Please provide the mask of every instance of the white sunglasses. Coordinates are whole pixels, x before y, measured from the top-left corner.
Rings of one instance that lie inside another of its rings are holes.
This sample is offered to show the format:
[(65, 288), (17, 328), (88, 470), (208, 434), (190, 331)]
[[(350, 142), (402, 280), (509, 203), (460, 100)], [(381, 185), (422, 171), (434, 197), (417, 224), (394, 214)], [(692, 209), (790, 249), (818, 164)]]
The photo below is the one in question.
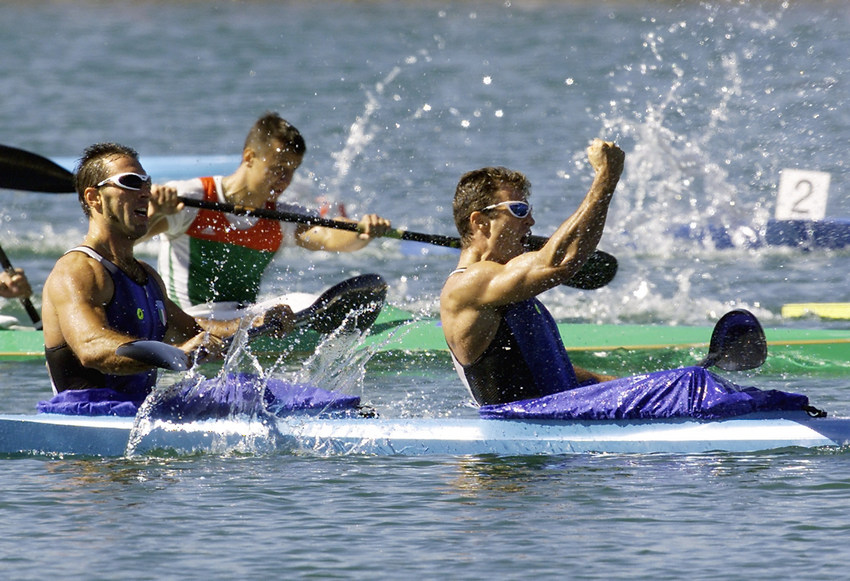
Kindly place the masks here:
[(485, 207), (481, 211), (483, 212), (505, 206), (514, 217), (521, 219), (526, 217), (531, 211), (532, 207), (528, 202), (522, 201), (505, 201)]
[(139, 174), (132, 172), (127, 172), (114, 175), (99, 182), (96, 186), (98, 188), (108, 184), (114, 185), (123, 189), (136, 191), (141, 189), (146, 185), (150, 186), (152, 182), (151, 177), (146, 174)]

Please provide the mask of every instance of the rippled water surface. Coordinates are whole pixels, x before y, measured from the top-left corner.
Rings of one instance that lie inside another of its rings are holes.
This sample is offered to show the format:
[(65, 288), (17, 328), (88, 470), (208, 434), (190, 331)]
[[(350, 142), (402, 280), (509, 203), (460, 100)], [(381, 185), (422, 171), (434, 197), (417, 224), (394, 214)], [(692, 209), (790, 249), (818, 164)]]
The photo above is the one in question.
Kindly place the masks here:
[[(612, 285), (591, 293), (558, 288), (542, 297), (557, 317), (604, 323), (712, 324), (723, 311), (740, 305), (755, 312), (766, 325), (847, 326), (841, 322), (782, 320), (779, 308), (789, 302), (846, 300), (847, 251), (816, 251), (743, 245), (773, 214), (780, 172), (788, 167), (830, 172), (829, 217), (847, 217), (848, 68), (850, 8), (843, 2), (618, 1), (297, 2), (83, 2), (4, 2), (0, 27), (4, 56), (0, 61), (0, 141), (68, 163), (92, 142), (114, 140), (136, 147), (145, 159), (223, 156), (226, 173), (255, 117), (275, 109), (305, 133), (309, 153), (290, 194), (310, 204), (319, 195), (341, 202), (352, 215), (375, 211), (412, 230), (452, 235), (451, 196), (461, 173), (494, 163), (525, 171), (532, 181), (537, 234), (549, 234), (575, 207), (591, 181), (583, 150), (594, 136), (617, 140), (628, 154), (602, 248), (617, 255), (621, 270)], [(373, 458), (278, 454), (114, 459), (14, 458), (2, 460), (0, 568), (9, 579), (78, 578), (436, 578), (713, 579), (842, 578), (848, 558), (846, 509), (850, 498), (850, 457), (843, 451), (787, 451), (752, 455)], [(380, 272), (390, 283), (391, 304), (434, 314), (439, 287), (455, 263), (454, 255), (384, 240), (353, 256), (282, 251), (262, 292), (271, 295), (295, 289), (316, 292), (353, 273)], [(81, 241), (85, 226), (75, 196), (2, 191), (0, 241), (11, 258), (39, 288), (60, 253)], [(446, 357), (375, 358), (349, 387), (381, 411), (404, 416), (473, 416)], [(26, 413), (50, 393), (42, 363), (0, 363), (0, 411)], [(757, 374), (740, 378), (756, 385), (801, 391), (834, 414), (850, 415), (850, 377), (773, 377)], [(741, 244), (727, 250), (673, 236), (679, 225), (727, 227)], [(193, 171), (173, 168), (153, 174), (160, 180)], [(25, 317), (18, 304), (6, 301), (0, 312)]]

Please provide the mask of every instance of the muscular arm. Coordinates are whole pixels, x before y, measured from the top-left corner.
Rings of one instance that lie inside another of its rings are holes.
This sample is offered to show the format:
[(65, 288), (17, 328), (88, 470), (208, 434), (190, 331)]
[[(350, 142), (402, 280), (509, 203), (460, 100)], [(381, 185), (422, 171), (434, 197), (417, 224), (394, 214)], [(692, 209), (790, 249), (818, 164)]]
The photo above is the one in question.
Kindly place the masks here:
[[(596, 139), (587, 150), (589, 160), (595, 172), (595, 177), (588, 192), (579, 207), (556, 231), (549, 241), (538, 251), (537, 262), (545, 269), (552, 269), (551, 277), (557, 282), (548, 288), (566, 282), (576, 274), (595, 250), (602, 235), (611, 199), (623, 169), (625, 155), (616, 145)], [(550, 278), (544, 273), (543, 278)]]
[(577, 273), (596, 247), (602, 235), (611, 199), (623, 168), (624, 153), (614, 145), (596, 139), (588, 149), (588, 157), (596, 173), (593, 183), (577, 210), (563, 222), (545, 245), (538, 251), (524, 253), (503, 264), (489, 260), (482, 260), (473, 264), (463, 276), (464, 283), (456, 285), (454, 292), (459, 301), (474, 309), (493, 308), (528, 299), (567, 281)]
[(590, 188), (577, 210), (563, 222), (545, 245), (538, 251), (525, 253), (504, 264), (488, 261), (482, 261), (470, 267), (470, 271), (481, 270), (475, 283), (476, 289), (469, 298), (481, 305), (499, 306), (528, 299), (566, 282), (577, 273), (595, 249), (603, 233), (609, 205), (623, 168), (624, 153), (614, 145), (596, 139), (588, 149), (588, 157), (595, 171), (595, 176)]
[[(114, 286), (110, 275), (94, 261), (80, 253), (71, 253), (61, 258), (45, 283), (43, 299), (44, 338), (46, 348), (67, 344), (84, 366), (109, 374), (122, 375), (137, 373), (149, 369), (149, 365), (116, 355), (115, 351), (120, 345), (140, 338), (118, 332), (109, 326), (105, 307), (114, 295)], [(218, 354), (219, 338), (232, 335), (238, 328), (240, 321), (203, 321), (194, 319), (166, 298), (167, 328), (165, 340), (189, 353), (203, 345), (213, 355)], [(291, 310), (285, 307), (267, 313), (259, 322), (271, 318), (277, 321), (279, 333), (285, 333), (292, 328)], [(143, 265), (149, 276), (153, 276), (162, 289), (162, 281), (150, 265)]]
[(93, 261), (80, 253), (71, 253), (61, 258), (45, 283), (43, 297), (44, 345), (49, 348), (67, 344), (77, 356), (83, 365), (105, 373), (118, 374), (131, 374), (146, 370), (149, 366), (114, 354), (117, 347), (135, 338), (113, 330), (107, 325), (106, 306), (114, 293), (113, 283), (107, 272)]
[(490, 343), (498, 327), (500, 307), (531, 298), (568, 280), (577, 272), (595, 249), (602, 234), (609, 204), (623, 168), (624, 153), (614, 145), (596, 139), (588, 149), (588, 157), (595, 171), (594, 181), (579, 207), (556, 231), (546, 244), (538, 251), (520, 254), (504, 264), (485, 258), (472, 263), (464, 273), (450, 276), (441, 295), (441, 316), (447, 341), (460, 362), (466, 365), (477, 358)]
[[(364, 247), (374, 238), (382, 236), (391, 225), (390, 221), (373, 214), (367, 214), (358, 223), (358, 231), (341, 230), (317, 226), (312, 227), (304, 226), (299, 228), (296, 232), (297, 244), (303, 248), (314, 251), (319, 250), (342, 252), (350, 252), (358, 250)], [(336, 218), (341, 222), (355, 223), (353, 219)]]
[[(219, 320), (195, 318), (182, 311), (174, 302), (167, 297), (162, 280), (153, 268), (148, 265), (144, 265), (149, 275), (156, 279), (163, 293), (168, 321), (168, 328), (166, 334), (165, 341), (179, 346), (186, 352), (192, 351), (203, 345), (211, 353), (215, 353), (220, 339), (230, 337), (238, 331), (243, 321), (241, 319)], [(278, 336), (282, 336), (294, 329), (294, 314), (288, 305), (277, 305), (252, 322), (254, 326), (268, 324), (273, 326), (273, 333)]]

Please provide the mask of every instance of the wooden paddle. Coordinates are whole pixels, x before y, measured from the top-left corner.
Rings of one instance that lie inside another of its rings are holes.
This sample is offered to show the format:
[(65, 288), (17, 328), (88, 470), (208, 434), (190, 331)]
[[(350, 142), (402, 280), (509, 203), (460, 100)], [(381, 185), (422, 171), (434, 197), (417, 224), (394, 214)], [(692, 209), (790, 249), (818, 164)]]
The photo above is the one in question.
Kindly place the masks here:
[(765, 336), (762, 326), (752, 313), (743, 309), (737, 309), (727, 313), (718, 321), (713, 331), (707, 356), (699, 365), (704, 368), (708, 368), (714, 365), (726, 371), (736, 371), (752, 369), (759, 367), (765, 362), (767, 354), (767, 345)]
[[(68, 193), (74, 191), (73, 174), (69, 171), (43, 156), (13, 147), (0, 145), (0, 188), (51, 193)], [(357, 224), (302, 214), (191, 199), (180, 198), (184, 205), (230, 213), (351, 231), (357, 231)], [(618, 264), (615, 256), (597, 249), (573, 278), (564, 284), (582, 290), (594, 290), (607, 285), (616, 275)], [(420, 242), (445, 247), (460, 248), (460, 239), (455, 237), (414, 232), (401, 229), (392, 229), (383, 236), (391, 238)], [(539, 236), (530, 236), (529, 249), (534, 250), (541, 248), (549, 239)]]
[[(20, 298), (21, 305), (22, 304), (36, 329), (41, 330), (42, 326), (40, 315), (28, 297)], [(0, 245), (0, 266), (11, 275), (15, 274), (15, 270), (8, 257), (2, 247)]]
[[(295, 313), (295, 328), (308, 328), (323, 334), (329, 334), (339, 329), (364, 331), (370, 327), (379, 314), (385, 301), (387, 286), (383, 278), (375, 274), (367, 274), (347, 279), (331, 287), (324, 292), (307, 308)], [(185, 371), (191, 367), (191, 358), (179, 348), (159, 341), (139, 340), (120, 345), (116, 350), (116, 354), (127, 357), (164, 369), (176, 371)], [(247, 335), (251, 338), (264, 334), (274, 329), (274, 325), (263, 325), (249, 330)], [(230, 342), (225, 340), (227, 347)]]

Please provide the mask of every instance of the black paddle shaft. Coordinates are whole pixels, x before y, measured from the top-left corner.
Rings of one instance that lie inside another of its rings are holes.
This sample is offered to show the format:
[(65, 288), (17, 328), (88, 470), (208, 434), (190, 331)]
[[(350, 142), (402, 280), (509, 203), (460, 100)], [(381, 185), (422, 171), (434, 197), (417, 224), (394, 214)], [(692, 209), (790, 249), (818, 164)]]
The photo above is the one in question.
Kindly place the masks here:
[[(42, 328), (40, 316), (37, 310), (28, 298), (21, 298), (20, 300), (32, 322), (38, 330)], [(4, 250), (0, 246), (0, 265), (5, 270), (11, 274), (14, 274), (14, 268)]]
[[(329, 219), (309, 215), (262, 208), (253, 208), (231, 204), (180, 197), (180, 201), (188, 206), (234, 214), (251, 216), (268, 219), (353, 231), (359, 231), (356, 223)], [(571, 287), (583, 290), (594, 290), (609, 284), (616, 274), (618, 267), (617, 259), (613, 255), (597, 249), (585, 263), (577, 274), (565, 284)], [(460, 248), (461, 243), (458, 237), (421, 233), (398, 229), (391, 229), (384, 236), (390, 238), (413, 241), (454, 248)], [(530, 236), (528, 247), (532, 250), (538, 250), (549, 240), (541, 236)]]
[[(0, 144), (0, 188), (51, 193), (68, 193), (74, 191), (73, 174), (49, 159), (34, 153)], [(212, 209), (224, 212), (262, 217), (277, 220), (353, 231), (357, 231), (357, 224), (288, 212), (284, 212), (181, 198), (184, 204), (195, 207)], [(564, 284), (582, 290), (595, 290), (610, 283), (616, 275), (618, 266), (616, 258), (608, 253), (596, 250), (573, 279)], [(392, 230), (385, 235), (389, 237), (455, 248), (460, 248), (460, 239), (455, 237), (398, 230)], [(533, 251), (541, 248), (548, 239), (540, 236), (530, 236), (529, 247)]]

